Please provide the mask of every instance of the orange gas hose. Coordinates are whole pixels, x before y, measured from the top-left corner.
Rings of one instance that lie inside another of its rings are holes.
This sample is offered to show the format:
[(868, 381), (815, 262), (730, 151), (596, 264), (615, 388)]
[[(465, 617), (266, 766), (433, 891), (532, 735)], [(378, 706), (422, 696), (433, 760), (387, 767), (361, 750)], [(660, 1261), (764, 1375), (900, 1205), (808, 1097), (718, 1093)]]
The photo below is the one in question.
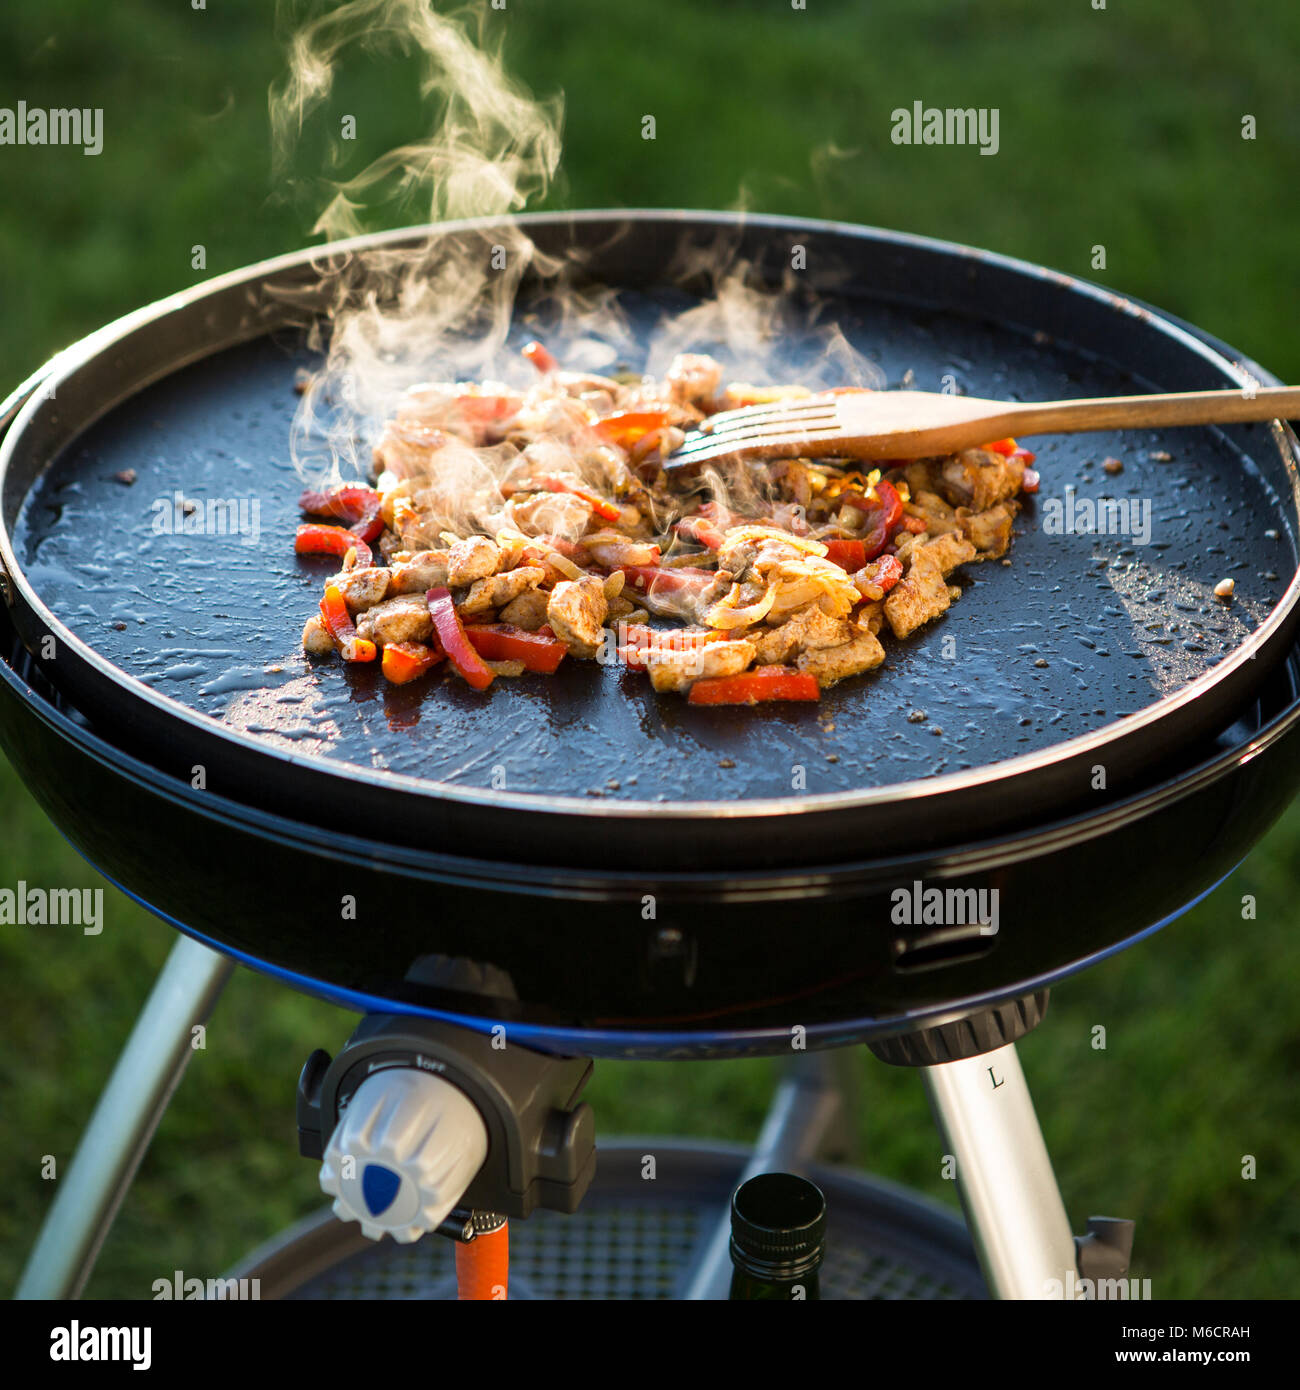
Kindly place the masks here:
[(498, 1229), (479, 1235), (472, 1242), (456, 1244), (455, 1257), (459, 1300), (503, 1300), (507, 1299), (509, 1257), (508, 1223), (503, 1222)]

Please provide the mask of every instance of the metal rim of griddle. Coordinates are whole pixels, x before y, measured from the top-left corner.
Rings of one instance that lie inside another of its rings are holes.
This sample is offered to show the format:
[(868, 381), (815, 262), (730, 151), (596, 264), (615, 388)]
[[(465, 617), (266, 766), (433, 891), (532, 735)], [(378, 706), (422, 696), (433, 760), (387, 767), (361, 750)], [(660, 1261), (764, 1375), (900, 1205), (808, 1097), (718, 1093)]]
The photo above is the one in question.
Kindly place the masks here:
[[(47, 390), (34, 390), (18, 411), (0, 447), (0, 493), (6, 525), (0, 526), (0, 555), (9, 597), (27, 630), (53, 633), (61, 645), (61, 670), (80, 669), (104, 694), (128, 700), (135, 711), (223, 748), (264, 759), (265, 768), (324, 770), (344, 788), (349, 784), (496, 811), (555, 812), (560, 818), (610, 823), (635, 818), (645, 822), (753, 821), (879, 808), (904, 801), (930, 804), (958, 793), (987, 792), (994, 796), (1064, 763), (1100, 758), (1119, 744), (1133, 751), (1160, 721), (1191, 713), (1195, 703), (1220, 687), (1246, 691), (1284, 646), (1299, 616), (1300, 572), (1292, 577), (1275, 609), (1230, 654), (1181, 689), (1107, 725), (1045, 749), (975, 768), (877, 788), (730, 802), (603, 800), (466, 787), (282, 751), (209, 718), (131, 677), (67, 628), (44, 604), (15, 559), (7, 527), (14, 487), (26, 488), (9, 469), (18, 440), (31, 428), (57, 430), (57, 414), (47, 410)], [(176, 313), (198, 313), (215, 296), (234, 293), (248, 301), (236, 328), (219, 340), (196, 340), (189, 354), (173, 355), (150, 374), (126, 373), (118, 392), (89, 417), (79, 419), (64, 444), (147, 385), (219, 350), (267, 333), (282, 310), (258, 296), (256, 288), (277, 277), (306, 277), (317, 262), (362, 250), (469, 232), (501, 224), (497, 219), (400, 230), (277, 258), (208, 282), (124, 317), (63, 352), (52, 362), (43, 384), (54, 393), (85, 371), (154, 331), (160, 320)], [(971, 261), (1065, 288), (1109, 310), (1146, 321), (1227, 377), (1247, 386), (1252, 374), (1185, 328), (1102, 288), (1010, 258), (923, 238), (839, 224), (778, 217), (746, 218), (684, 212), (631, 211), (528, 215), (515, 220), (532, 229), (658, 220), (670, 227), (732, 229), (744, 227), (864, 238), (966, 257)], [(1300, 510), (1296, 439), (1286, 427), (1273, 425), (1274, 440), (1285, 457), (1294, 496), (1286, 501)]]
[[(649, 890), (705, 910), (761, 911), (765, 919), (783, 922), (806, 910), (840, 914), (884, 883), (910, 882), (916, 875), (975, 881), (990, 873), (1020, 873), (1028, 861), (1076, 856), (1092, 842), (1140, 840), (1147, 820), (1165, 820), (1188, 799), (1217, 798), (1234, 824), (1243, 814), (1241, 780), (1254, 767), (1275, 767), (1300, 726), (1300, 650), (1270, 685), (1282, 685), (1271, 700), (1227, 732), (1214, 754), (1128, 797), (1113, 799), (1086, 815), (925, 854), (923, 862), (869, 860), (795, 871), (630, 874), (619, 870), (535, 870), (376, 843), (353, 835), (324, 845), (312, 826), (204, 792), (112, 747), (50, 691), (39, 671), (19, 669), (31, 658), (20, 650), (19, 667), (3, 662), (0, 677), (43, 731), (32, 746), (49, 751), (47, 734), (76, 747), (76, 759), (101, 765), (163, 811), (172, 806), (171, 825), (201, 820), (200, 835), (238, 831), (255, 874), (263, 850), (269, 872), (286, 862), (315, 865), (323, 854), (346, 875), (352, 866), (366, 866), (406, 892), (421, 883), (449, 886), (472, 898), (487, 890), (583, 906), (590, 968), (625, 977), (632, 937), (608, 915)], [(1170, 907), (1119, 928), (1094, 911), (1086, 915), (1103, 930), (1049, 969), (1019, 967), (992, 981), (972, 982), (962, 967), (945, 972), (921, 998), (897, 1001), (870, 1014), (852, 989), (823, 1020), (808, 1024), (809, 1046), (828, 1046), (944, 1022), (1065, 978), (1149, 936), (1192, 905), (1186, 895), (1170, 899)], [(528, 990), (521, 998), (547, 1000), (546, 1017), (522, 1016), (511, 1023), (514, 1036), (528, 1047), (574, 1055), (638, 1057), (789, 1053), (788, 1022), (736, 1015), (701, 1032), (650, 1017), (607, 1025), (573, 1014), (573, 1004)], [(353, 1011), (419, 1014), (483, 1031), (502, 1015), (498, 1007), (468, 1012), (470, 1002), (402, 995), (347, 983), (337, 962), (314, 951), (310, 923), (287, 961), (265, 947), (241, 949), (220, 930), (197, 928), (182, 905), (178, 915), (137, 894), (127, 874), (109, 880), (176, 929), (289, 986)], [(93, 810), (81, 814), (95, 829), (95, 853), (64, 822), (65, 809), (51, 804), (48, 812), (96, 867), (115, 839)], [(517, 950), (487, 920), (482, 947), (493, 960)], [(1189, 896), (1198, 901), (1235, 862), (1233, 858)], [(67, 767), (66, 785), (83, 785), (79, 760)], [(875, 928), (865, 914), (855, 939), (866, 943)], [(1048, 923), (1026, 922), (1035, 941)], [(1237, 834), (1235, 858), (1249, 847)], [(113, 804), (113, 791), (90, 806)]]

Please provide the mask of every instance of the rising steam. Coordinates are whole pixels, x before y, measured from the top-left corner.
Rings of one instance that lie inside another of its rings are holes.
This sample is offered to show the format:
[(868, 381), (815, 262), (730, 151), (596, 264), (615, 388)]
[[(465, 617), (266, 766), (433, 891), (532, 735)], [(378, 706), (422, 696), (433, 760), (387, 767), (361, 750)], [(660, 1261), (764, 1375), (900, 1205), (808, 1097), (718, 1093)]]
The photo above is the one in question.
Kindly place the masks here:
[[(367, 219), (415, 208), (417, 222), (509, 215), (545, 193), (559, 161), (562, 102), (536, 100), (504, 72), (498, 40), (486, 33), (487, 6), (440, 14), (427, 0), (351, 0), (304, 23), (290, 37), (287, 76), (269, 93), (274, 167), (278, 179), (287, 180), (306, 125), (327, 103), (344, 56), (362, 47), (379, 54), (415, 58), (430, 135), (381, 155), (359, 173), (340, 183), (321, 178), (315, 188), (326, 200), (312, 230), (332, 242), (368, 231)], [(425, 375), (488, 373), (505, 340), (520, 278), (536, 257), (525, 234), (506, 224), (451, 246), (379, 249), (334, 260), (321, 268), (328, 322), (326, 363), (303, 398), (294, 429), (293, 457), (304, 476), (363, 475), (368, 471), (367, 425), (390, 414), (405, 388)]]
[[(526, 271), (544, 284), (548, 342), (567, 368), (596, 372), (629, 361), (658, 376), (680, 350), (712, 351), (732, 378), (764, 383), (787, 378), (792, 340), (805, 347), (799, 379), (808, 385), (883, 385), (880, 370), (852, 348), (836, 326), (819, 322), (817, 310), (793, 310), (791, 297), (746, 288), (746, 268), (723, 247), (683, 253), (682, 276), (704, 274), (716, 290), (705, 302), (663, 322), (649, 342), (633, 340), (613, 292), (575, 288), (574, 263), (543, 258), (519, 225), (503, 219), (489, 229), (407, 247), (384, 247), (322, 257), (310, 304), (325, 363), (302, 398), (291, 438), (294, 463), (310, 483), (368, 476), (373, 438), (411, 385), (421, 381), (493, 379), (521, 383), (536, 374), (507, 348), (519, 286)], [(281, 187), (302, 176), (296, 161), (304, 134), (317, 123), (336, 130), (341, 114), (329, 107), (341, 65), (360, 49), (416, 61), (429, 135), (391, 150), (345, 181), (321, 178), (306, 187), (321, 210), (312, 229), (330, 242), (401, 222), (510, 217), (547, 194), (561, 154), (562, 99), (537, 100), (505, 71), (500, 52), (506, 12), (479, 6), (442, 12), (427, 0), (351, 0), (305, 20), (289, 12), (288, 74), (270, 93), (274, 168)], [(437, 455), (442, 493), (450, 482), (468, 493), (460, 518), (485, 527), (504, 501), (497, 486), (511, 462), (504, 454), (460, 449)]]

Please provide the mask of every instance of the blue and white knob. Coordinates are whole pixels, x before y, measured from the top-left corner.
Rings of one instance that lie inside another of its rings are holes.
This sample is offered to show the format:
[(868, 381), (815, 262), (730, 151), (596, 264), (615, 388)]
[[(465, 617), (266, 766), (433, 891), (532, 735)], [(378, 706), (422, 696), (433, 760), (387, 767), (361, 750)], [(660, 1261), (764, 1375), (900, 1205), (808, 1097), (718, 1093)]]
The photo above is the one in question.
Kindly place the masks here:
[(408, 1067), (384, 1069), (366, 1078), (354, 1093), (325, 1150), (320, 1175), (321, 1189), (334, 1197), (333, 1210), (340, 1219), (360, 1221), (363, 1234), (376, 1241), (386, 1235), (406, 1244), (437, 1228), (458, 1203), (487, 1156), (488, 1134), (481, 1114), (461, 1090), (436, 1075)]

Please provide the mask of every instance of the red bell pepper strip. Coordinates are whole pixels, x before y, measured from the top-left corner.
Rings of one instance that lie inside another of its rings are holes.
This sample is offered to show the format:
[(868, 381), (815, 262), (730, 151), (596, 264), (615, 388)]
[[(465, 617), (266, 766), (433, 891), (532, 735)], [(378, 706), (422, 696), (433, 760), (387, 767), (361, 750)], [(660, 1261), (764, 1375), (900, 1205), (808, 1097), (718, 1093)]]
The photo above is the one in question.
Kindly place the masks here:
[(547, 674), (553, 674), (568, 651), (566, 644), (553, 636), (544, 636), (509, 624), (493, 623), (466, 628), (466, 638), (482, 658), (494, 661), (520, 660), (527, 670)]
[(469, 640), (456, 610), (449, 590), (443, 587), (429, 589), (426, 596), (436, 635), (454, 670), (475, 690), (484, 690), (492, 683), (494, 676)]
[(720, 550), (724, 542), (724, 533), (709, 519), (699, 516), (685, 518), (676, 524), (676, 529), (679, 535), (703, 545), (714, 551)]
[(298, 526), (295, 541), (295, 551), (300, 554), (332, 554), (344, 559), (349, 550), (356, 550), (356, 567), (370, 567), (374, 561), (370, 547), (360, 535), (346, 528), (315, 523), (309, 523)]
[(668, 593), (691, 589), (701, 589), (716, 579), (714, 572), (691, 567), (662, 568), (657, 566), (643, 566), (623, 565), (618, 567), (624, 574), (635, 590), (646, 593), (657, 591)]
[(909, 516), (905, 516), (900, 519), (899, 528), (915, 534), (921, 534), (928, 529), (927, 524), (922, 518)]
[(874, 486), (878, 503), (878, 512), (872, 528), (863, 539), (866, 559), (871, 560), (881, 553), (889, 542), (893, 531), (903, 518), (903, 503), (896, 489), (889, 483), (882, 480)]
[(1023, 459), (1026, 465), (1029, 466), (1035, 462), (1036, 457), (1035, 453), (1022, 447), (1017, 447), (1012, 454), (1013, 458)]
[(378, 650), (371, 640), (359, 638), (341, 592), (336, 585), (329, 584), (319, 605), (322, 620), (330, 636), (338, 647), (345, 663), (374, 661)]
[(1007, 438), (991, 442), (982, 446), (984, 450), (998, 453), (1008, 458), (1016, 452), (1017, 446), (1015, 438)]
[(697, 705), (749, 705), (770, 701), (817, 701), (821, 692), (813, 674), (782, 666), (767, 666), (733, 676), (706, 678), (695, 682), (690, 688), (688, 702)]
[(643, 437), (666, 426), (669, 419), (668, 412), (621, 412), (613, 414), (598, 422), (594, 431), (608, 442), (629, 449)]
[(303, 512), (313, 515), (336, 517), (350, 523), (350, 528), (368, 542), (374, 540), (382, 532), (384, 525), (380, 512), (381, 500), (379, 494), (370, 488), (350, 483), (327, 492), (308, 490), (301, 495), (299, 505)]
[(590, 491), (562, 479), (549, 477), (538, 480), (538, 485), (550, 492), (571, 494), (578, 497), (590, 506), (594, 514), (605, 520), (616, 521), (620, 519), (621, 513), (618, 507)]
[(890, 591), (902, 577), (903, 570), (902, 563), (894, 554), (882, 554), (855, 575), (855, 580), (861, 588), (872, 588), (880, 591), (882, 595)]
[(531, 362), (542, 374), (548, 374), (558, 370), (559, 364), (557, 360), (541, 342), (534, 340), (523, 346), (522, 355)]
[(383, 649), (381, 665), (382, 673), (389, 682), (395, 684), (405, 684), (418, 678), (446, 659), (446, 653), (435, 647), (416, 642), (389, 643)]
[(860, 540), (850, 539), (831, 539), (824, 542), (827, 552), (825, 558), (851, 573), (861, 569), (866, 562), (866, 552), (864, 543)]

